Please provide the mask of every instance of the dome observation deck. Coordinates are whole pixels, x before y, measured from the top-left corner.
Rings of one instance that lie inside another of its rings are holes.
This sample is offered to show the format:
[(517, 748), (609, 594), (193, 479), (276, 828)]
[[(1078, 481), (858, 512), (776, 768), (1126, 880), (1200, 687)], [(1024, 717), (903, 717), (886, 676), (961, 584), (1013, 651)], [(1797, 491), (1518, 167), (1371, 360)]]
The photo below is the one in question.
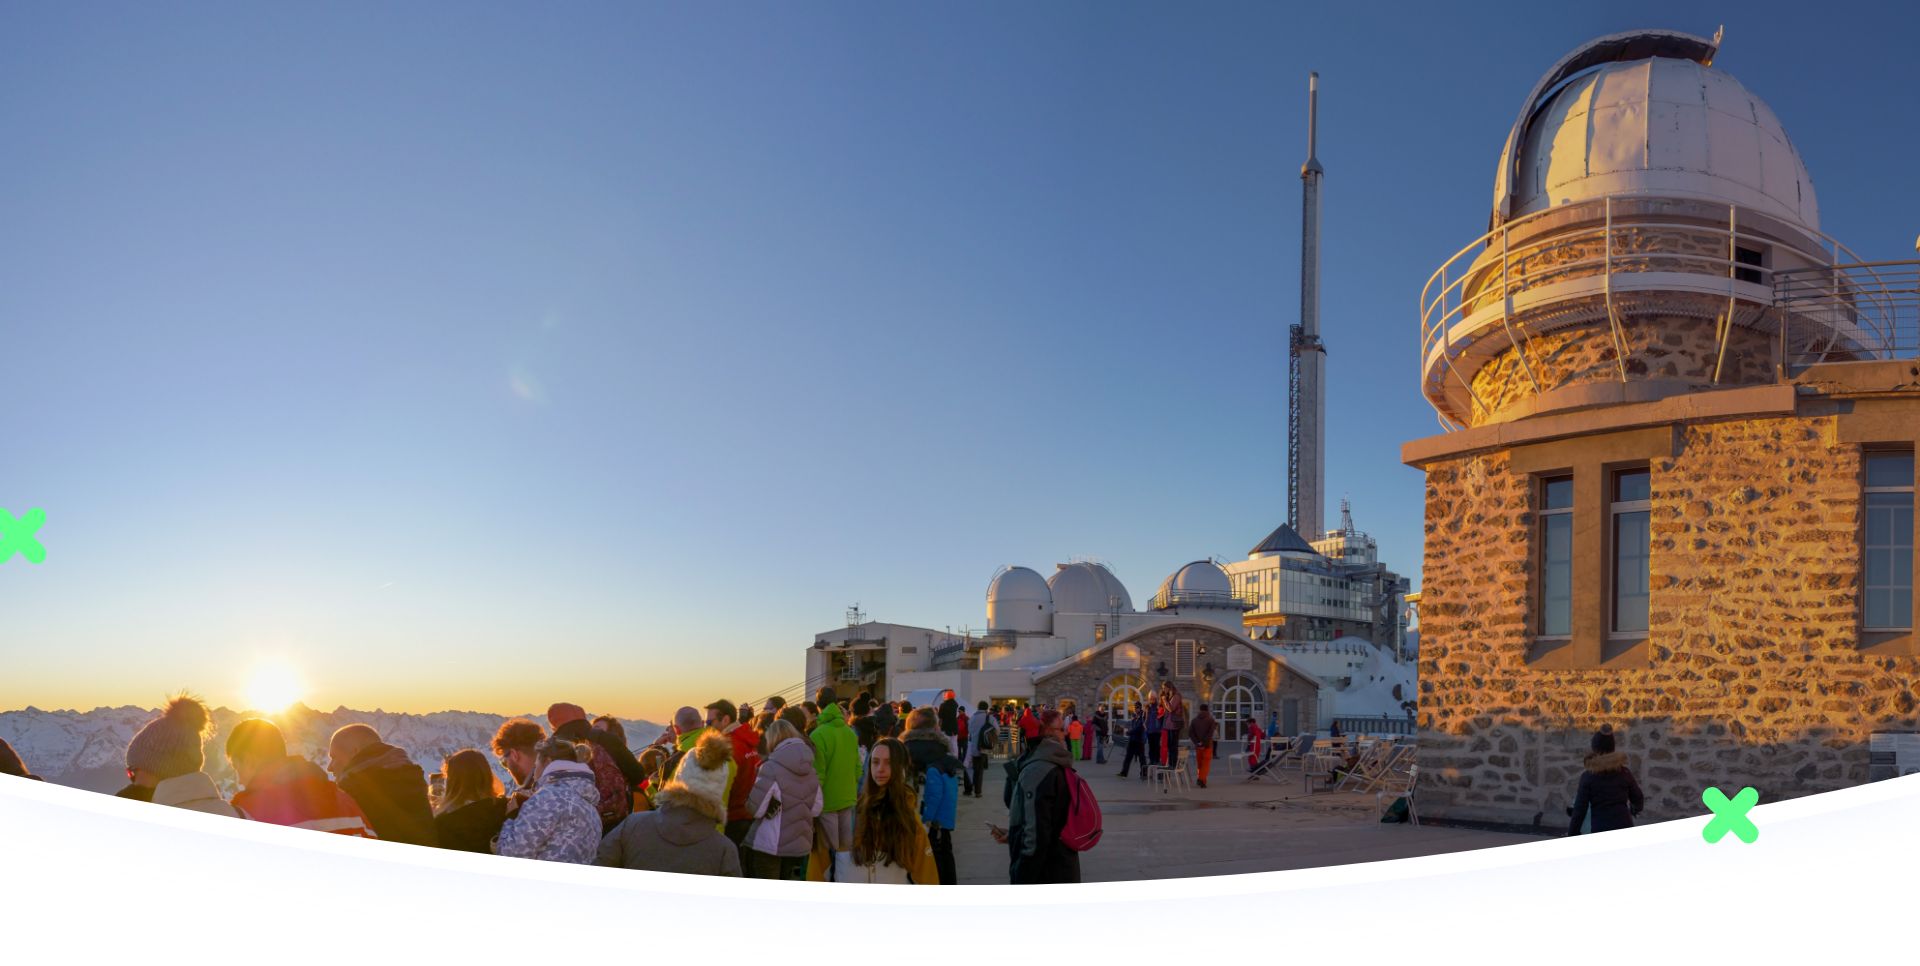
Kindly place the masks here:
[[(1716, 42), (1677, 33), (1650, 31), (1601, 37), (1564, 57), (1534, 87), (1509, 135), (1495, 180), (1492, 228), (1445, 261), (1428, 281), (1420, 297), (1422, 390), (1447, 429), (1505, 421), (1555, 409), (1778, 381), (1782, 369), (1810, 360), (1876, 357), (1896, 348), (1899, 310), (1887, 305), (1880, 272), (1847, 284), (1843, 265), (1861, 260), (1821, 231), (1811, 178), (1773, 111), (1732, 77), (1711, 67)], [(1838, 304), (1812, 305), (1819, 294), (1843, 296)]]

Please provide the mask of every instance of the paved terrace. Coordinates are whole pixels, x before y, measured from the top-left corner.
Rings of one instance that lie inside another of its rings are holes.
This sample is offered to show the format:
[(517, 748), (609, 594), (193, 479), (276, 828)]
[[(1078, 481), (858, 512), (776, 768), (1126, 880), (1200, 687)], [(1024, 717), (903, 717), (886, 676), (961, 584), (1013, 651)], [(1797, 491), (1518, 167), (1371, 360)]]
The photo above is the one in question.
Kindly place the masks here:
[[(1299, 770), (1285, 771), (1279, 779), (1246, 783), (1216, 762), (1210, 788), (1163, 793), (1134, 777), (1118, 778), (1118, 756), (1111, 756), (1105, 766), (1082, 761), (1079, 770), (1102, 804), (1104, 832), (1100, 845), (1082, 856), (1083, 881), (1110, 881), (1249, 873), (1357, 863), (1509, 845), (1538, 840), (1535, 836), (1431, 826), (1386, 825), (1378, 822), (1382, 807), (1373, 793), (1304, 792)], [(984, 823), (1005, 824), (1003, 759), (995, 758), (987, 767), (984, 798), (962, 797), (953, 841), (960, 884), (1005, 884), (1008, 870), (1006, 847), (993, 843)]]

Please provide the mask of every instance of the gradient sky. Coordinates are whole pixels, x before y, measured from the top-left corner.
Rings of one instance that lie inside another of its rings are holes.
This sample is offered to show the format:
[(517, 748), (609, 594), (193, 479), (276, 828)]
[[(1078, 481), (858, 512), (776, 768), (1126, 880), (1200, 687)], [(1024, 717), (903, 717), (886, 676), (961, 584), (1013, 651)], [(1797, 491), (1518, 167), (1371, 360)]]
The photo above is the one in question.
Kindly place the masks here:
[(298, 668), (311, 705), (522, 712), (558, 699), (661, 721), (679, 704), (762, 695), (801, 680), (804, 646), (857, 600), (876, 620), (983, 627), (985, 586), (996, 566), (1104, 558), (1140, 601), (1188, 559), (1240, 556), (1284, 517), (1284, 333), (1297, 312), (1298, 202), (1307, 70), (1321, 71), (1330, 516), (1345, 493), (1394, 566), (1418, 574), (1423, 480), (1396, 459), (1400, 442), (1438, 429), (1416, 388), (1417, 295), (1430, 271), (1485, 228), (1496, 155), (1524, 95), (1553, 60), (1592, 36), (1645, 25), (1728, 35), (1718, 64), (1772, 104), (1815, 175), (1825, 228), (1871, 259), (1909, 258), (1919, 225), (1914, 15), (1879, 7), (1634, 3), (1494, 6), (1098, 3), (874, 4), (329, 5), (308, 9), (31, 4), (0, 7), (0, 507), (47, 509), (45, 564), (0, 563), (0, 708), (153, 704), (178, 687), (238, 706), (251, 667), (274, 658)]

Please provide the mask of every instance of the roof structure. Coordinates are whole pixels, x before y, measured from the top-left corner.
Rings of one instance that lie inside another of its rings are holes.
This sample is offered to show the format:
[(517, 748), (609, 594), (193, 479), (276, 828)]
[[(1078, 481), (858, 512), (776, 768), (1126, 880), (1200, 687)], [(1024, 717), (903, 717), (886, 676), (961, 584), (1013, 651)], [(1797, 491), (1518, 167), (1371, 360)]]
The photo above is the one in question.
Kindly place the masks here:
[(1305, 540), (1288, 524), (1283, 523), (1274, 530), (1258, 545), (1249, 552), (1250, 556), (1265, 553), (1298, 552), (1317, 554), (1313, 547)]

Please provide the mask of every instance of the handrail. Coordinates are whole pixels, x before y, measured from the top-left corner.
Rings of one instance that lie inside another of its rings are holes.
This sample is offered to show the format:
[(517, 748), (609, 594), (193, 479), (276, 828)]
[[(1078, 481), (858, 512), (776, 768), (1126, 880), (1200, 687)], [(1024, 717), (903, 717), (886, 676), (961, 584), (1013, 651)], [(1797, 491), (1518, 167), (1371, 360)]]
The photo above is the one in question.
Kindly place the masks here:
[[(1553, 282), (1600, 276), (1621, 378), (1625, 380), (1624, 332), (1615, 316), (1613, 276), (1619, 263), (1642, 266), (1633, 275), (1664, 265), (1677, 272), (1725, 279), (1728, 304), (1724, 320), (1717, 320), (1716, 380), (1742, 294), (1741, 283), (1771, 289), (1781, 268), (1739, 262), (1740, 242), (1755, 242), (1813, 265), (1837, 266), (1843, 255), (1862, 268), (1872, 268), (1832, 236), (1770, 216), (1742, 217), (1741, 206), (1686, 199), (1666, 199), (1612, 194), (1600, 199), (1546, 209), (1506, 222), (1462, 247), (1429, 276), (1421, 290), (1420, 374), (1423, 390), (1446, 431), (1465, 425), (1449, 415), (1439, 396), (1450, 382), (1465, 391), (1468, 407), (1486, 408), (1470, 381), (1451, 361), (1495, 322), (1521, 354), (1520, 365), (1537, 392), (1541, 386), (1524, 349), (1530, 334), (1511, 320), (1514, 296)], [(1641, 235), (1675, 231), (1703, 235), (1720, 254), (1655, 247), (1631, 252), (1622, 244), (1622, 228)], [(1747, 226), (1774, 220), (1791, 229), (1778, 235), (1757, 233)], [(1551, 255), (1597, 244), (1601, 251), (1561, 261)], [(1457, 328), (1476, 315), (1487, 319), (1469, 333), (1455, 333)], [(1751, 289), (1745, 300), (1766, 305)], [(1525, 244), (1514, 245), (1515, 234), (1529, 235)], [(1543, 222), (1548, 218), (1565, 224), (1557, 230)]]

